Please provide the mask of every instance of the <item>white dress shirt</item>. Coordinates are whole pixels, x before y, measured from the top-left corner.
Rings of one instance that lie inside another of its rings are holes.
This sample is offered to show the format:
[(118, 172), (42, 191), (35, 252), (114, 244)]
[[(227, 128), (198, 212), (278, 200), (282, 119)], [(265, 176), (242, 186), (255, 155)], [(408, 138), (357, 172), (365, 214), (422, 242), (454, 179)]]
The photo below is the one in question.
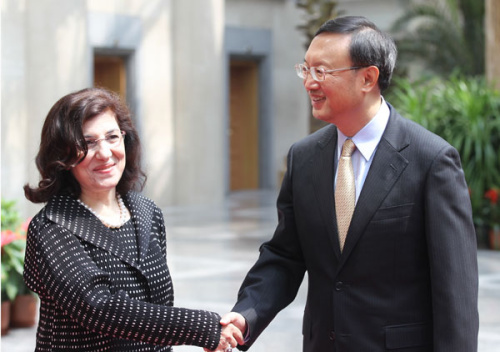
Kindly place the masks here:
[[(357, 202), (372, 162), (376, 150), (389, 119), (390, 109), (382, 96), (382, 103), (379, 110), (369, 123), (362, 128), (352, 139), (356, 146), (356, 149), (352, 155), (352, 161), (355, 180), (356, 202)], [(337, 152), (337, 156), (341, 155), (342, 146), (347, 138), (340, 130), (338, 130)], [(337, 172), (336, 170), (335, 181), (336, 186)]]

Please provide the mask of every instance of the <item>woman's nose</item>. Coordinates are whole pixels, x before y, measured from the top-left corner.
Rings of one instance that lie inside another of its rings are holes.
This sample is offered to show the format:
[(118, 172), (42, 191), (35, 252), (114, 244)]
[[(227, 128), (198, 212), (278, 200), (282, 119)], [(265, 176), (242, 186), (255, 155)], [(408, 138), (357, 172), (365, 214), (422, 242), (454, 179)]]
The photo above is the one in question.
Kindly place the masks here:
[(112, 154), (110, 146), (106, 143), (98, 143), (96, 147), (95, 156), (101, 159), (105, 159), (109, 158)]

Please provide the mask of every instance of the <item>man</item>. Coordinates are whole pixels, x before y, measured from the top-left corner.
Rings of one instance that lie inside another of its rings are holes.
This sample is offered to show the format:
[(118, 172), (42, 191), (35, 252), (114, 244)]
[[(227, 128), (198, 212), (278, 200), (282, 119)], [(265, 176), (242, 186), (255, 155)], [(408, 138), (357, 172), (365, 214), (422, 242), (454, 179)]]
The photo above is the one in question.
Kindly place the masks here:
[[(244, 340), (235, 335), (233, 342), (243, 351), (248, 349), (280, 310), (293, 301), (307, 270), (308, 276), (308, 294), (303, 323), (303, 350), (308, 352), (339, 351), (365, 352), (398, 351), (472, 352), (477, 350), (478, 319), (477, 304), (478, 275), (476, 242), (468, 190), (457, 151), (444, 140), (401, 116), (380, 94), (388, 87), (396, 59), (396, 48), (392, 40), (364, 17), (341, 17), (327, 22), (319, 29), (306, 53), (304, 63), (296, 67), (311, 100), (313, 116), (331, 124), (291, 146), (287, 160), (288, 166), (277, 202), (279, 223), (272, 239), (262, 245), (259, 258), (243, 282), (235, 308), (221, 320), (228, 335), (232, 323), (245, 333)], [(351, 157), (341, 151), (346, 140), (355, 147)], [(343, 181), (353, 177), (354, 189)], [(349, 213), (349, 199), (354, 210)]]

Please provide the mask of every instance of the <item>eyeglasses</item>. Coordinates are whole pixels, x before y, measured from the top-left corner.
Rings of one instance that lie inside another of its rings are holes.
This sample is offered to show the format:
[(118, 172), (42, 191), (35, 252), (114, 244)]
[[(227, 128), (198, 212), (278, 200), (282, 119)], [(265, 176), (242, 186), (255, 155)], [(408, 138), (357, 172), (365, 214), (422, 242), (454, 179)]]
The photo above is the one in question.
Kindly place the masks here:
[(117, 131), (110, 134), (109, 133), (106, 137), (98, 139), (91, 139), (87, 138), (86, 137), (85, 142), (89, 151), (93, 151), (97, 150), (100, 141), (101, 142), (105, 142), (108, 147), (113, 148), (119, 146), (126, 133), (125, 131)]
[(312, 78), (318, 82), (323, 82), (326, 78), (326, 74), (331, 74), (335, 72), (339, 72), (343, 71), (354, 70), (366, 67), (366, 66), (349, 67), (329, 70), (325, 70), (324, 68), (312, 67), (308, 67), (304, 64), (296, 64), (295, 69), (298, 76), (303, 79), (307, 79), (307, 74), (310, 73)]

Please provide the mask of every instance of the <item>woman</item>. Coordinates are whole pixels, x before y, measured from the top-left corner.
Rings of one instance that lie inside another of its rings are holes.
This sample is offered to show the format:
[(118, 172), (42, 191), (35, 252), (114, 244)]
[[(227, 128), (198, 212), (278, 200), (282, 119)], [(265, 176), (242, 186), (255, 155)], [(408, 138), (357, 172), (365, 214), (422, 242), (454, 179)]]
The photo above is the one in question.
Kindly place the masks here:
[(114, 93), (98, 88), (89, 88), (70, 94), (60, 99), (49, 112), (42, 129), (40, 149), (35, 161), (42, 177), (37, 187), (24, 186), (26, 198), (35, 203), (48, 203), (31, 221), (28, 233), (24, 278), (29, 288), (40, 296), (40, 316), (35, 351), (171, 351), (171, 345), (195, 345), (212, 350), (227, 346), (228, 342), (221, 335), (220, 316), (212, 312), (173, 307), (173, 287), (166, 261), (166, 237), (163, 216), (159, 208), (150, 200), (134, 192), (143, 189), (146, 178), (140, 167), (140, 142), (127, 108)]

